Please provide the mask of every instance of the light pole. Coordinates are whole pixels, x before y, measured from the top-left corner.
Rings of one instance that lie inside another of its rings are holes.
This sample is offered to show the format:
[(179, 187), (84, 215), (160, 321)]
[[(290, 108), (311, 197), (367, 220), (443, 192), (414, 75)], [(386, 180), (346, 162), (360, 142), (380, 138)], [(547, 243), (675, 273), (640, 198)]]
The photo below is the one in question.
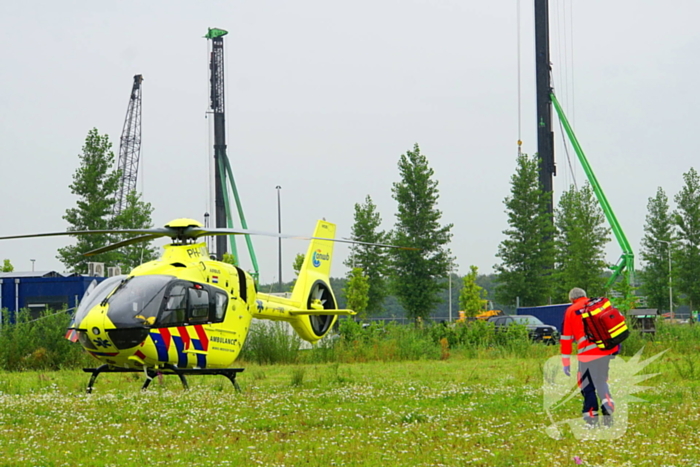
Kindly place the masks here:
[(671, 250), (672, 245), (670, 241), (658, 240), (659, 242), (667, 244), (668, 258), (669, 280), (669, 308), (671, 320), (672, 323), (674, 320), (673, 304), (672, 285), (672, 273)]
[(37, 260), (33, 259), (30, 259), (30, 260), (32, 263), (32, 272), (34, 272), (35, 268), (34, 270), (35, 261)]
[[(281, 236), (278, 239), (278, 273), (280, 293), (282, 290), (282, 259)], [(281, 211), (280, 194), (281, 186), (277, 185), (276, 187), (277, 193), (278, 220), (278, 233), (281, 234)]]

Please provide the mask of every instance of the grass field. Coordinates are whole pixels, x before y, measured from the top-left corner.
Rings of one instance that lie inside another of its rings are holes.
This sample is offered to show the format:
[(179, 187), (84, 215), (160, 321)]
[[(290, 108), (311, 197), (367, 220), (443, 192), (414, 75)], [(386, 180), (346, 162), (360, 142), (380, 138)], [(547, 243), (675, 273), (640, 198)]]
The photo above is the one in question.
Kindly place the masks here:
[[(484, 354), (473, 359), (454, 351), (447, 360), (386, 362), (274, 365), (242, 364), (247, 369), (238, 376), (243, 393), (236, 393), (226, 379), (219, 376), (189, 377), (191, 390), (184, 392), (175, 376), (155, 380), (148, 391), (140, 391), (141, 377), (131, 374), (103, 374), (98, 378), (93, 395), (83, 393), (89, 376), (78, 370), (0, 373), (0, 464), (5, 465), (225, 465), (318, 466), (337, 465), (506, 466), (510, 465), (561, 466), (576, 465), (575, 455), (586, 465), (671, 466), (700, 465), (700, 417), (698, 359), (671, 351), (643, 371), (660, 374), (644, 383), (649, 388), (636, 395), (647, 402), (631, 404), (625, 435), (610, 441), (579, 441), (565, 429), (561, 440), (552, 439), (545, 433), (550, 421), (543, 410), (542, 375), (546, 357), (522, 359)], [(552, 415), (558, 420), (576, 417), (580, 410), (580, 397), (575, 397)], [(558, 348), (547, 349), (548, 354), (556, 355)], [(644, 358), (659, 350), (646, 351)]]

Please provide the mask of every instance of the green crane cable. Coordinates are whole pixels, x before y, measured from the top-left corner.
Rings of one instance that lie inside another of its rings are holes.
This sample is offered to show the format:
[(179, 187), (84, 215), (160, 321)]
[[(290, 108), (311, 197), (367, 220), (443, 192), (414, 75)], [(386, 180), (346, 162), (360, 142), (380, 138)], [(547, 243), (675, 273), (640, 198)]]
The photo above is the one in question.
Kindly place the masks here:
[(580, 145), (555, 95), (550, 92), (550, 97), (560, 120), (562, 124), (590, 182), (598, 200), (618, 242), (623, 252), (617, 264), (611, 267), (613, 273), (606, 285), (606, 289), (610, 287), (623, 272), (626, 268), (628, 272), (630, 285), (634, 285), (634, 255), (630, 245), (592, 169), (586, 158)]

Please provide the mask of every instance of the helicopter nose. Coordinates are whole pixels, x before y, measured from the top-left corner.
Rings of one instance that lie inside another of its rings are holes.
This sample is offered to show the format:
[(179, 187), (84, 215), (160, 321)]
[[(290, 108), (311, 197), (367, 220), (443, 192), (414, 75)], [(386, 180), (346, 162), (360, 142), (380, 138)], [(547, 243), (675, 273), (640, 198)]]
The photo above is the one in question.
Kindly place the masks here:
[(146, 339), (149, 333), (149, 329), (142, 327), (132, 327), (116, 326), (109, 318), (107, 309), (109, 305), (103, 306), (99, 305), (89, 312), (80, 328), (86, 330), (81, 333), (83, 345), (90, 350), (111, 353), (126, 349), (130, 349), (139, 345)]
[(81, 330), (79, 333), (79, 339), (82, 345), (88, 350), (92, 352), (98, 352), (109, 353), (117, 350), (105, 329), (105, 322), (106, 318), (105, 307), (101, 305), (97, 305), (91, 310), (87, 314), (79, 326)]

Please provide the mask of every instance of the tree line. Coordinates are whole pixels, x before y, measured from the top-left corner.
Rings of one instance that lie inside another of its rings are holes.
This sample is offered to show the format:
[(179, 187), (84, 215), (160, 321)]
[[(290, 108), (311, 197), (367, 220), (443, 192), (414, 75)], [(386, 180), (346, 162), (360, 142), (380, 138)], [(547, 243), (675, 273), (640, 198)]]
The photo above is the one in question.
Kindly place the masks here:
[[(669, 285), (676, 284), (673, 305), (684, 304), (694, 309), (700, 301), (700, 225), (700, 178), (694, 168), (683, 174), (684, 185), (674, 198), (677, 207), (672, 211), (662, 187), (649, 202), (640, 254), (645, 266), (633, 274), (640, 282), (629, 283), (629, 273), (623, 274), (611, 291), (607, 286), (611, 266), (605, 262), (605, 248), (611, 239), (611, 228), (590, 184), (572, 185), (562, 194), (551, 218), (547, 208), (548, 199), (539, 182), (537, 156), (522, 154), (517, 157), (509, 195), (503, 200), (509, 225), (495, 255), (499, 261), (494, 267), (495, 275), (478, 276), (476, 266), (471, 266), (469, 273), (458, 280), (462, 284), (457, 293), (459, 308), (471, 316), (491, 307), (513, 310), (516, 305), (533, 306), (568, 302), (568, 291), (573, 287), (583, 287), (591, 297), (613, 294), (623, 297), (636, 290), (629, 304), (618, 298), (618, 306), (625, 309), (641, 305), (665, 311), (669, 310)], [(414, 319), (434, 316), (437, 304), (445, 301), (446, 277), (454, 262), (446, 246), (449, 241), (451, 225), (439, 226), (440, 212), (437, 208), (437, 182), (431, 179), (433, 173), (416, 146), (400, 159), (399, 166), (402, 182), (394, 184), (392, 191), (398, 204), (397, 223), (393, 232), (378, 231), (381, 219), (370, 197), (355, 205), (355, 222), (352, 232), (352, 239), (369, 242), (389, 242), (408, 246), (408, 239), (422, 239), (413, 243), (427, 251), (384, 250), (360, 245), (354, 246), (345, 265), (351, 268), (351, 280), (342, 291), (351, 294), (361, 272), (367, 282), (367, 302), (358, 301), (358, 309), (371, 316), (386, 315), (386, 307), (400, 312), (403, 307), (406, 317)]]
[[(471, 316), (490, 306), (505, 308), (567, 302), (568, 289), (575, 286), (584, 288), (592, 296), (607, 294), (606, 282), (609, 275), (604, 253), (611, 231), (590, 184), (572, 185), (562, 194), (551, 218), (547, 211), (547, 199), (538, 181), (538, 156), (518, 155), (509, 194), (504, 200), (508, 226), (496, 252), (495, 275), (481, 276), (474, 265), (463, 278), (453, 273), (457, 265), (449, 247), (453, 225), (442, 223), (442, 213), (438, 207), (439, 184), (425, 154), (417, 144), (399, 157), (397, 164), (399, 179), (389, 187), (397, 206), (393, 228), (388, 231), (381, 230), (382, 218), (370, 195), (355, 205), (351, 239), (365, 243), (352, 245), (344, 265), (348, 267), (348, 274), (341, 282), (344, 305), (359, 311), (361, 317), (385, 315), (396, 311), (413, 320), (426, 319), (445, 306), (449, 284), (448, 277), (453, 279), (453, 301)], [(700, 284), (695, 279), (700, 272), (700, 178), (692, 167), (683, 177), (685, 184), (674, 198), (677, 208), (671, 211), (665, 191), (660, 187), (650, 200), (640, 255), (645, 264), (637, 276), (642, 280), (636, 284), (618, 284), (618, 289), (637, 289), (637, 294), (646, 296), (648, 306), (668, 310), (668, 284), (674, 282), (674, 303), (687, 303), (691, 308), (700, 302)], [(108, 137), (93, 129), (87, 135), (70, 189), (79, 198), (75, 207), (68, 209), (63, 217), (69, 224), (68, 231), (152, 227), (152, 206), (134, 192), (129, 195), (127, 206), (121, 213), (114, 213), (120, 171), (114, 167), (115, 160)], [(122, 236), (106, 235), (76, 236), (77, 244), (59, 249), (58, 257), (70, 272), (85, 272), (87, 268), (83, 253), (126, 238)], [(97, 255), (92, 260), (130, 269), (157, 256), (152, 243), (144, 243)], [(386, 248), (374, 244), (391, 244), (397, 248)], [(669, 277), (669, 256), (673, 267)]]

